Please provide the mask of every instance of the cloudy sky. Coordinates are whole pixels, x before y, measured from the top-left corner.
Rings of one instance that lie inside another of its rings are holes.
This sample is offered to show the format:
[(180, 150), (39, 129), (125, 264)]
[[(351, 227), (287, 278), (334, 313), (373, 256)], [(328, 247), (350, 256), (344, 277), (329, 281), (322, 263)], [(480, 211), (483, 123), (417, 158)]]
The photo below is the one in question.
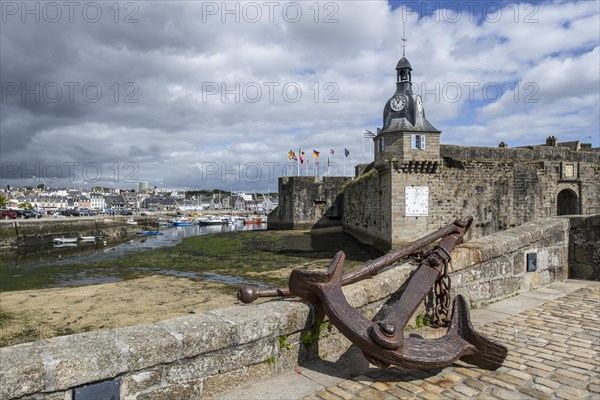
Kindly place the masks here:
[(550, 134), (562, 141), (581, 140), (599, 147), (600, 71), (600, 1), (550, 1), (522, 3), (483, 1), (389, 2), (383, 1), (265, 2), (137, 1), (55, 2), (2, 0), (0, 28), (0, 151), (3, 185), (29, 184), (130, 187), (147, 180), (150, 186), (275, 191), (279, 175), (285, 174), (288, 150), (320, 151), (322, 168), (330, 148), (336, 150), (332, 160), (343, 173), (343, 148), (350, 150), (345, 169), (363, 160), (363, 130), (381, 127), (383, 106), (395, 89), (395, 66), (402, 53), (402, 22), (406, 22), (406, 54), (412, 65), (415, 90), (423, 96), (428, 120), (442, 132), (442, 143), (496, 147), (501, 140), (512, 146), (543, 143)]

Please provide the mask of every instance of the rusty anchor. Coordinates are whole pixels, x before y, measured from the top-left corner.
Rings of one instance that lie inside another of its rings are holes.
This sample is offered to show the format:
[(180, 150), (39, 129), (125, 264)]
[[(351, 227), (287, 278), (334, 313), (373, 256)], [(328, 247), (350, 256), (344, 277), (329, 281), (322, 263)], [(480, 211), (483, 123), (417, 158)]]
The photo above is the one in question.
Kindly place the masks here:
[[(366, 358), (373, 364), (381, 367), (398, 366), (414, 368), (438, 368), (447, 366), (459, 359), (484, 369), (495, 370), (501, 366), (508, 352), (507, 348), (476, 332), (471, 324), (468, 307), (463, 297), (459, 295), (454, 299), (450, 319), (448, 313), (450, 281), (447, 273), (450, 254), (456, 245), (461, 243), (472, 222), (472, 217), (456, 221), (402, 248), (395, 250), (343, 275), (345, 256), (342, 251), (337, 253), (326, 273), (298, 270), (292, 270), (289, 281), (289, 289), (273, 289), (261, 290), (246, 286), (241, 288), (238, 297), (245, 303), (250, 303), (258, 297), (277, 296), (297, 296), (315, 304), (322, 304), (325, 313), (342, 334), (362, 350)], [(398, 301), (383, 320), (377, 322), (369, 321), (349, 304), (342, 291), (342, 286), (376, 274), (389, 265), (412, 254), (438, 239), (442, 239), (433, 249), (423, 256), (421, 262)], [(423, 339), (419, 337), (404, 337), (404, 328), (419, 305), (435, 285), (437, 323), (441, 326), (448, 325), (448, 330), (444, 336), (434, 339)]]

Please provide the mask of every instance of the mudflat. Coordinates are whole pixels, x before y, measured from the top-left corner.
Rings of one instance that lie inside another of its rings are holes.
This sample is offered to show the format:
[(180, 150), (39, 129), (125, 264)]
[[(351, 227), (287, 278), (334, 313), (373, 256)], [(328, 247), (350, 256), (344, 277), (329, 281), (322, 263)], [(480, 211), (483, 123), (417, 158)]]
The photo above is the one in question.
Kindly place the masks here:
[(0, 294), (0, 306), (3, 318), (0, 318), (0, 345), (4, 346), (61, 335), (99, 329), (107, 329), (127, 326), (142, 323), (150, 323), (191, 313), (195, 313), (240, 304), (232, 288), (224, 284), (198, 281), (159, 275), (119, 282), (79, 287), (45, 289), (5, 292)]

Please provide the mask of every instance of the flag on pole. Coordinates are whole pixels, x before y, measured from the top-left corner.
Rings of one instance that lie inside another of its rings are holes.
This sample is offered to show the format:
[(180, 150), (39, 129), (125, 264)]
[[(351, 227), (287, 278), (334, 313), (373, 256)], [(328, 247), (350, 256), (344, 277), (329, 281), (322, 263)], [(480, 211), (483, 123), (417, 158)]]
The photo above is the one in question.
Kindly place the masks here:
[(346, 147), (344, 150), (345, 158), (346, 156), (347, 158), (350, 153)]
[(288, 152), (288, 159), (290, 159), (290, 161), (293, 157), (293, 152), (294, 151), (290, 150)]
[(315, 158), (319, 158), (319, 154), (321, 153), (313, 149), (313, 157)]
[(330, 155), (334, 155), (334, 150), (332, 149), (330, 149)]

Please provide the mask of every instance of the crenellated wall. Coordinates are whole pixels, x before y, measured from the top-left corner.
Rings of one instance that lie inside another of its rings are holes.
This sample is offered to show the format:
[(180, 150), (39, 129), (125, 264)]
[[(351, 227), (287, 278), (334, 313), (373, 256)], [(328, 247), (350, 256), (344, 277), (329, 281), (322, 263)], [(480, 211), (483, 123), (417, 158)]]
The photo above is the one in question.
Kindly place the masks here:
[[(326, 323), (321, 326), (321, 339), (313, 344), (307, 332), (319, 326), (315, 322), (320, 314), (319, 308), (297, 300), (289, 299), (223, 309), (180, 317), (153, 324), (140, 325), (114, 330), (99, 331), (53, 338), (0, 349), (0, 399), (32, 399), (67, 400), (72, 398), (73, 390), (87, 384), (109, 380), (120, 383), (120, 399), (197, 399), (208, 398), (221, 392), (286, 371), (310, 358), (340, 353), (347, 349), (350, 343)], [(455, 249), (450, 267), (452, 282), (452, 295), (463, 294), (472, 305), (490, 302), (567, 278), (567, 263), (569, 247), (569, 218), (553, 218), (533, 222), (486, 237), (469, 241)], [(348, 301), (371, 319), (406, 281), (417, 265), (413, 262), (404, 262), (374, 277), (343, 288)], [(526, 256), (534, 252), (538, 258), (537, 272), (526, 272)]]

